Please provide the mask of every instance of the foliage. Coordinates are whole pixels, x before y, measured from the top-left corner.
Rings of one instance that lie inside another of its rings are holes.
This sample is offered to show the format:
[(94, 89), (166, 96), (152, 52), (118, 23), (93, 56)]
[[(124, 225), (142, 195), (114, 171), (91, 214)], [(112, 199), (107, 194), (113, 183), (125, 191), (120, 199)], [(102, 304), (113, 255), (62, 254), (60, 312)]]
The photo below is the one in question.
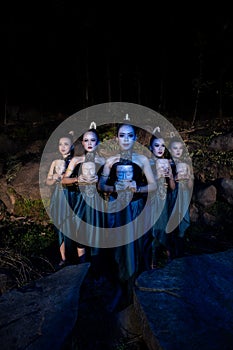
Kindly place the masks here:
[(0, 230), (0, 240), (1, 244), (0, 249), (0, 270), (9, 272), (16, 286), (21, 286), (27, 283), (31, 280), (38, 278), (47, 272), (53, 272), (54, 269), (47, 256), (47, 251), (53, 247), (55, 242), (57, 242), (57, 237), (53, 229), (53, 225), (44, 225), (36, 223), (24, 218), (15, 218), (15, 220), (5, 219), (2, 223)]
[(222, 120), (216, 119), (212, 121), (199, 122), (199, 127), (195, 130), (186, 130), (185, 137), (185, 142), (190, 156), (192, 160), (193, 169), (196, 176), (199, 180), (199, 175), (201, 176), (201, 180), (205, 182), (209, 182), (213, 181), (219, 177), (233, 177), (233, 151), (219, 151), (219, 150), (210, 148), (211, 141), (217, 136), (230, 132), (233, 128), (233, 118), (227, 118)]
[(52, 224), (44, 225), (36, 223), (24, 218), (20, 218), (20, 219), (12, 221), (5, 222), (1, 227), (0, 235), (1, 239), (1, 246), (8, 249), (12, 249), (16, 252), (20, 254), (24, 255), (28, 257), (35, 255), (39, 255), (43, 253), (45, 249), (49, 247), (57, 238), (54, 232)]
[[(205, 213), (206, 212), (218, 218), (218, 222), (221, 223), (221, 226), (224, 233), (230, 232), (231, 234), (232, 229), (232, 225), (233, 209), (232, 205), (222, 201), (216, 201), (213, 205), (208, 208), (205, 209)], [(219, 225), (216, 227), (219, 232)]]
[(23, 216), (31, 218), (33, 218), (38, 221), (40, 221), (44, 219), (47, 219), (47, 215), (42, 200), (40, 199), (33, 200), (29, 198), (18, 198), (15, 203), (14, 208), (15, 215), (19, 216)]
[[(7, 171), (6, 177), (7, 183), (8, 183), (12, 182), (17, 175), (17, 174), (22, 167), (22, 162), (18, 161), (20, 160), (14, 160), (16, 161), (11, 161), (9, 168)], [(8, 160), (7, 165), (9, 165), (9, 161)]]
[[(42, 277), (42, 271), (40, 271), (32, 264), (31, 260), (12, 250), (4, 248), (0, 248), (0, 266), (2, 271), (7, 271), (8, 275), (10, 274), (13, 281), (14, 281), (12, 287), (20, 287), (24, 285), (34, 279), (38, 279), (38, 278)], [(49, 262), (44, 259), (43, 260), (49, 267)]]

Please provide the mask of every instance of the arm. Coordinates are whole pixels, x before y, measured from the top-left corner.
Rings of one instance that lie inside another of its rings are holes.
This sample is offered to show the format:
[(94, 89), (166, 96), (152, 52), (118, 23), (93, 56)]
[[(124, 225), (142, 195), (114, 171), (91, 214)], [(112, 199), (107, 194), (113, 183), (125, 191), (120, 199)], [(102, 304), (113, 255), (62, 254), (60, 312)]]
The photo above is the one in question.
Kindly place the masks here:
[(106, 192), (115, 192), (115, 186), (113, 186), (107, 185), (107, 181), (109, 177), (112, 166), (112, 165), (118, 161), (119, 161), (120, 157), (119, 155), (111, 157), (110, 158), (106, 160), (102, 173), (101, 173), (98, 185), (98, 189), (101, 191)]
[(141, 193), (148, 192), (156, 191), (157, 187), (153, 173), (151, 167), (150, 163), (148, 158), (144, 156), (141, 156), (141, 158), (143, 166), (144, 173), (146, 177), (148, 185), (140, 187), (140, 191)]
[(47, 177), (46, 182), (46, 184), (50, 186), (55, 184), (58, 179), (58, 174), (54, 174), (55, 164), (56, 166), (56, 161), (54, 160), (51, 164)]
[(106, 184), (110, 174), (110, 170), (111, 170), (109, 159), (108, 161), (106, 161), (105, 165), (104, 165), (102, 173), (101, 172), (99, 181), (98, 185), (98, 189), (101, 191), (106, 192), (114, 192), (114, 186), (110, 186)]
[(105, 163), (105, 158), (102, 157), (97, 154), (95, 157), (95, 162), (101, 165), (104, 165)]
[(81, 157), (76, 157), (72, 158), (68, 167), (62, 179), (61, 183), (65, 185), (68, 185), (73, 184), (78, 182), (78, 178), (76, 177), (71, 177), (75, 168), (77, 164), (81, 162)]
[(169, 168), (169, 171), (167, 179), (169, 188), (173, 191), (176, 187), (175, 181), (173, 175), (171, 165)]
[(60, 182), (64, 185), (66, 185), (77, 184), (78, 182), (78, 177), (73, 177), (67, 178), (69, 177), (63, 177), (62, 181)]

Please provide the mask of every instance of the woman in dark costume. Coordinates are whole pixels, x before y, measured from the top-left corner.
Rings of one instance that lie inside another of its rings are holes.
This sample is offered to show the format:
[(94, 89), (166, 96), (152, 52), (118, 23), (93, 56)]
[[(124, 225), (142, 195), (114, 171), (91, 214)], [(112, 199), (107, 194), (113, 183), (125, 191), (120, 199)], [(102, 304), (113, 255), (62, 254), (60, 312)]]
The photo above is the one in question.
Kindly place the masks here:
[(102, 172), (99, 184), (100, 191), (109, 192), (109, 208), (111, 208), (108, 218), (110, 227), (119, 228), (118, 236), (119, 234), (119, 245), (113, 249), (113, 259), (115, 263), (116, 271), (116, 280), (118, 283), (118, 287), (115, 300), (112, 305), (112, 309), (116, 307), (120, 297), (125, 289), (127, 302), (132, 302), (132, 287), (135, 279), (141, 270), (142, 264), (142, 236), (145, 231), (145, 220), (138, 218), (146, 205), (148, 192), (156, 190), (156, 185), (149, 161), (147, 157), (133, 151), (133, 147), (136, 140), (136, 132), (135, 127), (129, 124), (120, 124), (117, 131), (117, 139), (120, 150), (120, 153), (107, 159)]
[(74, 193), (70, 203), (71, 208), (70, 223), (72, 227), (72, 232), (73, 238), (77, 243), (78, 248), (79, 262), (81, 263), (86, 261), (86, 251), (88, 246), (91, 247), (90, 252), (91, 256), (94, 256), (98, 254), (98, 227), (103, 225), (101, 212), (100, 208), (103, 201), (100, 197), (97, 191), (98, 173), (100, 167), (104, 165), (105, 159), (98, 154), (97, 149), (99, 142), (99, 137), (97, 131), (93, 128), (84, 133), (82, 139), (82, 144), (84, 149), (84, 153), (82, 156), (74, 157), (70, 163), (62, 180), (63, 185), (71, 186)]
[(56, 231), (58, 235), (59, 247), (60, 251), (61, 259), (59, 266), (60, 267), (64, 266), (67, 262), (67, 255), (66, 248), (68, 244), (69, 239), (63, 234), (62, 228), (66, 219), (66, 212), (65, 208), (67, 204), (66, 202), (67, 190), (62, 187), (61, 182), (63, 176), (74, 154), (73, 135), (72, 131), (66, 135), (63, 135), (59, 140), (59, 150), (61, 157), (53, 161), (50, 167), (47, 177), (46, 181), (47, 185), (51, 186), (55, 185), (54, 190), (51, 197), (50, 204), (50, 214), (52, 218), (54, 225)]
[(173, 137), (170, 141), (169, 146), (169, 150), (171, 157), (170, 162), (172, 169), (173, 174), (175, 181), (175, 190), (170, 193), (169, 204), (170, 202), (169, 215), (171, 220), (176, 216), (178, 220), (178, 224), (176, 228), (169, 234), (172, 248), (172, 257), (179, 257), (183, 256), (184, 252), (184, 239), (186, 231), (190, 225), (190, 220), (189, 205), (191, 197), (193, 184), (193, 179), (191, 174), (190, 161), (189, 157), (185, 157), (184, 150), (184, 144), (182, 140), (177, 137)]
[(172, 170), (168, 159), (164, 157), (166, 147), (164, 138), (159, 133), (156, 135), (152, 135), (150, 142), (150, 150), (152, 151), (153, 155), (151, 159), (151, 164), (152, 170), (154, 174), (157, 185), (157, 191), (152, 198), (152, 207), (155, 208), (152, 214), (154, 217), (154, 224), (151, 231), (152, 237), (149, 238), (152, 239), (151, 246), (151, 264), (150, 268), (152, 269), (157, 267), (158, 261), (159, 249), (162, 248), (166, 250), (167, 258), (169, 262), (170, 258), (170, 251), (169, 247), (168, 236), (166, 232), (166, 227), (168, 222), (169, 214), (169, 200), (168, 193), (173, 191), (175, 187), (175, 183), (173, 177)]

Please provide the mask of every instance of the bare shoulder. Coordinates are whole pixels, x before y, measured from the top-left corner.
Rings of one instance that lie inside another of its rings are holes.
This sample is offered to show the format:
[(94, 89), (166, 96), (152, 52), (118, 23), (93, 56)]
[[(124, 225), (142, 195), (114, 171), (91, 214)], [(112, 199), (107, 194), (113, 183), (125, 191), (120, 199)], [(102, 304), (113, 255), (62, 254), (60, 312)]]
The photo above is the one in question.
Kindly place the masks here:
[(103, 157), (98, 155), (96, 155), (95, 160), (96, 162), (102, 165), (104, 165), (106, 161), (107, 160)]
[(56, 165), (57, 160), (56, 159), (51, 162), (51, 167)]
[(119, 161), (120, 157), (120, 155), (118, 154), (113, 156), (112, 156), (106, 159), (106, 160), (105, 164), (110, 167), (112, 167), (113, 164)]
[(84, 156), (76, 156), (72, 158), (70, 162), (70, 165), (74, 165), (74, 166), (84, 161)]
[(145, 155), (136, 153), (133, 153), (133, 155), (134, 161), (142, 167), (143, 167), (149, 164), (149, 160)]

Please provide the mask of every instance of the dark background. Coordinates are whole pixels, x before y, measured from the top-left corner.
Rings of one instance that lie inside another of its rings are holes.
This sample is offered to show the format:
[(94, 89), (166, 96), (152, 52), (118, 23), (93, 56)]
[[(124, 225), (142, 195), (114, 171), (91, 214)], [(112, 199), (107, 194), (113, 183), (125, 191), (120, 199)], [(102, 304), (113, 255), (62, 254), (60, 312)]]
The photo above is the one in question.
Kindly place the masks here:
[(164, 2), (160, 5), (156, 2), (141, 2), (140, 5), (126, 3), (110, 2), (106, 5), (58, 0), (44, 2), (8, 2), (2, 10), (0, 23), (2, 44), (1, 63), (1, 120), (5, 112), (6, 106), (16, 105), (22, 108), (36, 108), (40, 113), (59, 112), (69, 115), (94, 104), (120, 101), (138, 103), (168, 115), (172, 114), (185, 119), (193, 118), (195, 112), (198, 118), (215, 118), (231, 114), (233, 101), (233, 15), (231, 10), (223, 6), (204, 3), (198, 6), (196, 2), (191, 2), (184, 5)]

